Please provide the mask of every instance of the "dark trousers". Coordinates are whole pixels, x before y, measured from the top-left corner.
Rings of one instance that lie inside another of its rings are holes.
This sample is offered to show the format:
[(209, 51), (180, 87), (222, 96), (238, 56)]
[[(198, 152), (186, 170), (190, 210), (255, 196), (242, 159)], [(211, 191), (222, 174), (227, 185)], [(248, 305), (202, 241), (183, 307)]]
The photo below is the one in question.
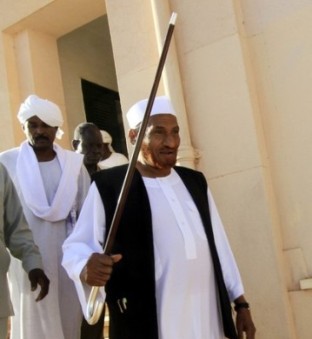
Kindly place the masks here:
[(83, 320), (81, 324), (81, 334), (80, 339), (103, 339), (104, 337), (103, 332), (104, 334), (104, 315), (105, 309), (104, 307), (100, 318), (97, 323), (93, 325), (89, 325), (87, 321), (86, 321), (84, 317)]

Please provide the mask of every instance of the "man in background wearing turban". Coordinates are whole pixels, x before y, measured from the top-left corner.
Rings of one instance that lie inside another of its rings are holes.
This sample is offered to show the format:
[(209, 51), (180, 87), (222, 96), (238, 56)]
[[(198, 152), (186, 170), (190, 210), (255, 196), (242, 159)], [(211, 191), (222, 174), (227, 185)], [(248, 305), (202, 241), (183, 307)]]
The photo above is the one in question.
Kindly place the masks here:
[[(169, 99), (162, 96), (155, 99), (132, 180), (117, 231), (114, 245), (111, 252), (115, 256), (103, 254), (102, 246), (108, 233), (126, 172), (127, 166), (120, 166), (95, 173), (92, 184), (73, 233), (67, 239), (63, 245), (63, 265), (75, 283), (84, 310), (92, 286), (102, 286), (98, 299), (105, 298), (109, 309), (110, 319), (110, 339), (222, 339), (226, 337), (232, 339), (243, 338), (246, 331), (246, 339), (255, 339), (255, 329), (245, 297), (240, 275), (213, 198), (202, 173), (185, 167), (175, 166), (180, 142), (179, 127), (176, 114)], [(134, 105), (127, 114), (130, 129), (129, 134), (130, 140), (134, 145), (147, 105), (147, 100), (143, 100)], [(231, 301), (235, 304), (236, 316), (236, 329), (233, 321)]]
[(0, 161), (7, 169), (15, 185), (21, 201), (26, 219), (33, 233), (34, 240), (38, 247), (42, 256), (44, 270), (50, 280), (50, 290), (48, 296), (39, 303), (35, 302), (34, 296), (30, 293), (26, 274), (22, 271), (20, 263), (13, 259), (9, 273), (15, 294), (12, 299), (16, 316), (12, 318), (12, 328), (11, 339), (41, 339), (45, 338), (66, 339), (80, 339), (81, 310), (74, 286), (61, 265), (62, 254), (61, 249), (63, 242), (72, 230), (90, 184), (89, 174), (83, 164), (83, 156), (74, 152), (65, 150), (54, 142), (55, 138), (61, 138), (63, 132), (60, 128), (64, 122), (58, 105), (34, 95), (30, 95), (20, 107), (18, 118), (22, 126), (26, 139), (19, 147), (0, 153)]
[(98, 165), (101, 169), (105, 169), (110, 168), (116, 166), (123, 165), (128, 163), (128, 160), (126, 156), (121, 153), (116, 153), (112, 146), (112, 138), (110, 134), (107, 131), (101, 130), (102, 137), (103, 141), (102, 158)]

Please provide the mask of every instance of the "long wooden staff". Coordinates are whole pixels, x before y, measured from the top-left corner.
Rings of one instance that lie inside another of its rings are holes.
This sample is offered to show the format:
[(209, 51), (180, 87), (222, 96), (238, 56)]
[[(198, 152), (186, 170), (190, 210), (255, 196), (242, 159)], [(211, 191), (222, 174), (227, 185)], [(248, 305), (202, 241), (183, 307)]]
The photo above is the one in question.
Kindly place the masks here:
[[(156, 74), (143, 119), (139, 131), (135, 147), (126, 174), (121, 190), (110, 228), (104, 248), (104, 254), (111, 254), (118, 227), (124, 208), (135, 170), (138, 157), (152, 108), (162, 73), (174, 28), (177, 15), (174, 11), (170, 19), (168, 29)], [(91, 325), (96, 323), (99, 319), (103, 310), (104, 302), (97, 299), (99, 288), (98, 286), (93, 286), (88, 300), (86, 316), (87, 316), (86, 320)]]

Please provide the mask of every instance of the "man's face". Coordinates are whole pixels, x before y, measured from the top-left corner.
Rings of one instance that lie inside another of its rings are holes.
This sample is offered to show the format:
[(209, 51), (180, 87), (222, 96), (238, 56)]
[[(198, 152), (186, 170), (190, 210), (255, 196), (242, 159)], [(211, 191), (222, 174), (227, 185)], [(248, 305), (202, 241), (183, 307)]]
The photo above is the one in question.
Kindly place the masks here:
[(102, 137), (100, 131), (96, 129), (89, 129), (84, 132), (86, 133), (80, 137), (80, 141), (77, 147), (76, 152), (83, 154), (84, 154), (84, 163), (86, 166), (91, 165), (95, 165), (101, 160), (102, 152)]
[(33, 116), (26, 121), (23, 126), (23, 130), (29, 143), (35, 151), (38, 150), (42, 150), (53, 149), (53, 145), (58, 127), (53, 127), (48, 125), (39, 118), (37, 116)]
[(176, 117), (170, 114), (158, 114), (150, 117), (145, 136), (142, 143), (141, 154), (146, 165), (159, 169), (167, 170), (173, 167), (176, 162), (178, 150), (180, 143), (179, 128)]

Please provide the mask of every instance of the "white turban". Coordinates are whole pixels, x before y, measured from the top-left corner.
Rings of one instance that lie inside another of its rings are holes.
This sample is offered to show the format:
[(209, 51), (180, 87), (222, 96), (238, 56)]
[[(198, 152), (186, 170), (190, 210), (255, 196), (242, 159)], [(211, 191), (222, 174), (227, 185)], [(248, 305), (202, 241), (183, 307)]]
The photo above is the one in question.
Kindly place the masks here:
[(62, 114), (60, 109), (57, 105), (50, 101), (46, 99), (42, 99), (35, 95), (29, 95), (26, 99), (21, 105), (17, 116), (21, 124), (24, 124), (30, 117), (37, 116), (41, 120), (48, 125), (52, 127), (59, 127), (55, 136), (60, 140), (64, 132), (60, 128), (63, 123), (63, 119)]
[[(142, 122), (143, 120), (147, 105), (149, 99), (145, 99), (138, 102), (132, 106), (126, 114), (127, 118), (130, 128), (136, 128), (138, 124)], [(176, 116), (176, 113), (169, 98), (165, 96), (160, 96), (155, 98), (152, 109), (150, 115), (151, 116), (159, 114), (171, 114), (175, 116)]]
[(114, 150), (111, 144), (112, 144), (112, 138), (110, 134), (106, 131), (104, 130), (100, 130), (102, 137), (103, 143), (108, 144), (108, 147), (111, 152), (114, 152)]

